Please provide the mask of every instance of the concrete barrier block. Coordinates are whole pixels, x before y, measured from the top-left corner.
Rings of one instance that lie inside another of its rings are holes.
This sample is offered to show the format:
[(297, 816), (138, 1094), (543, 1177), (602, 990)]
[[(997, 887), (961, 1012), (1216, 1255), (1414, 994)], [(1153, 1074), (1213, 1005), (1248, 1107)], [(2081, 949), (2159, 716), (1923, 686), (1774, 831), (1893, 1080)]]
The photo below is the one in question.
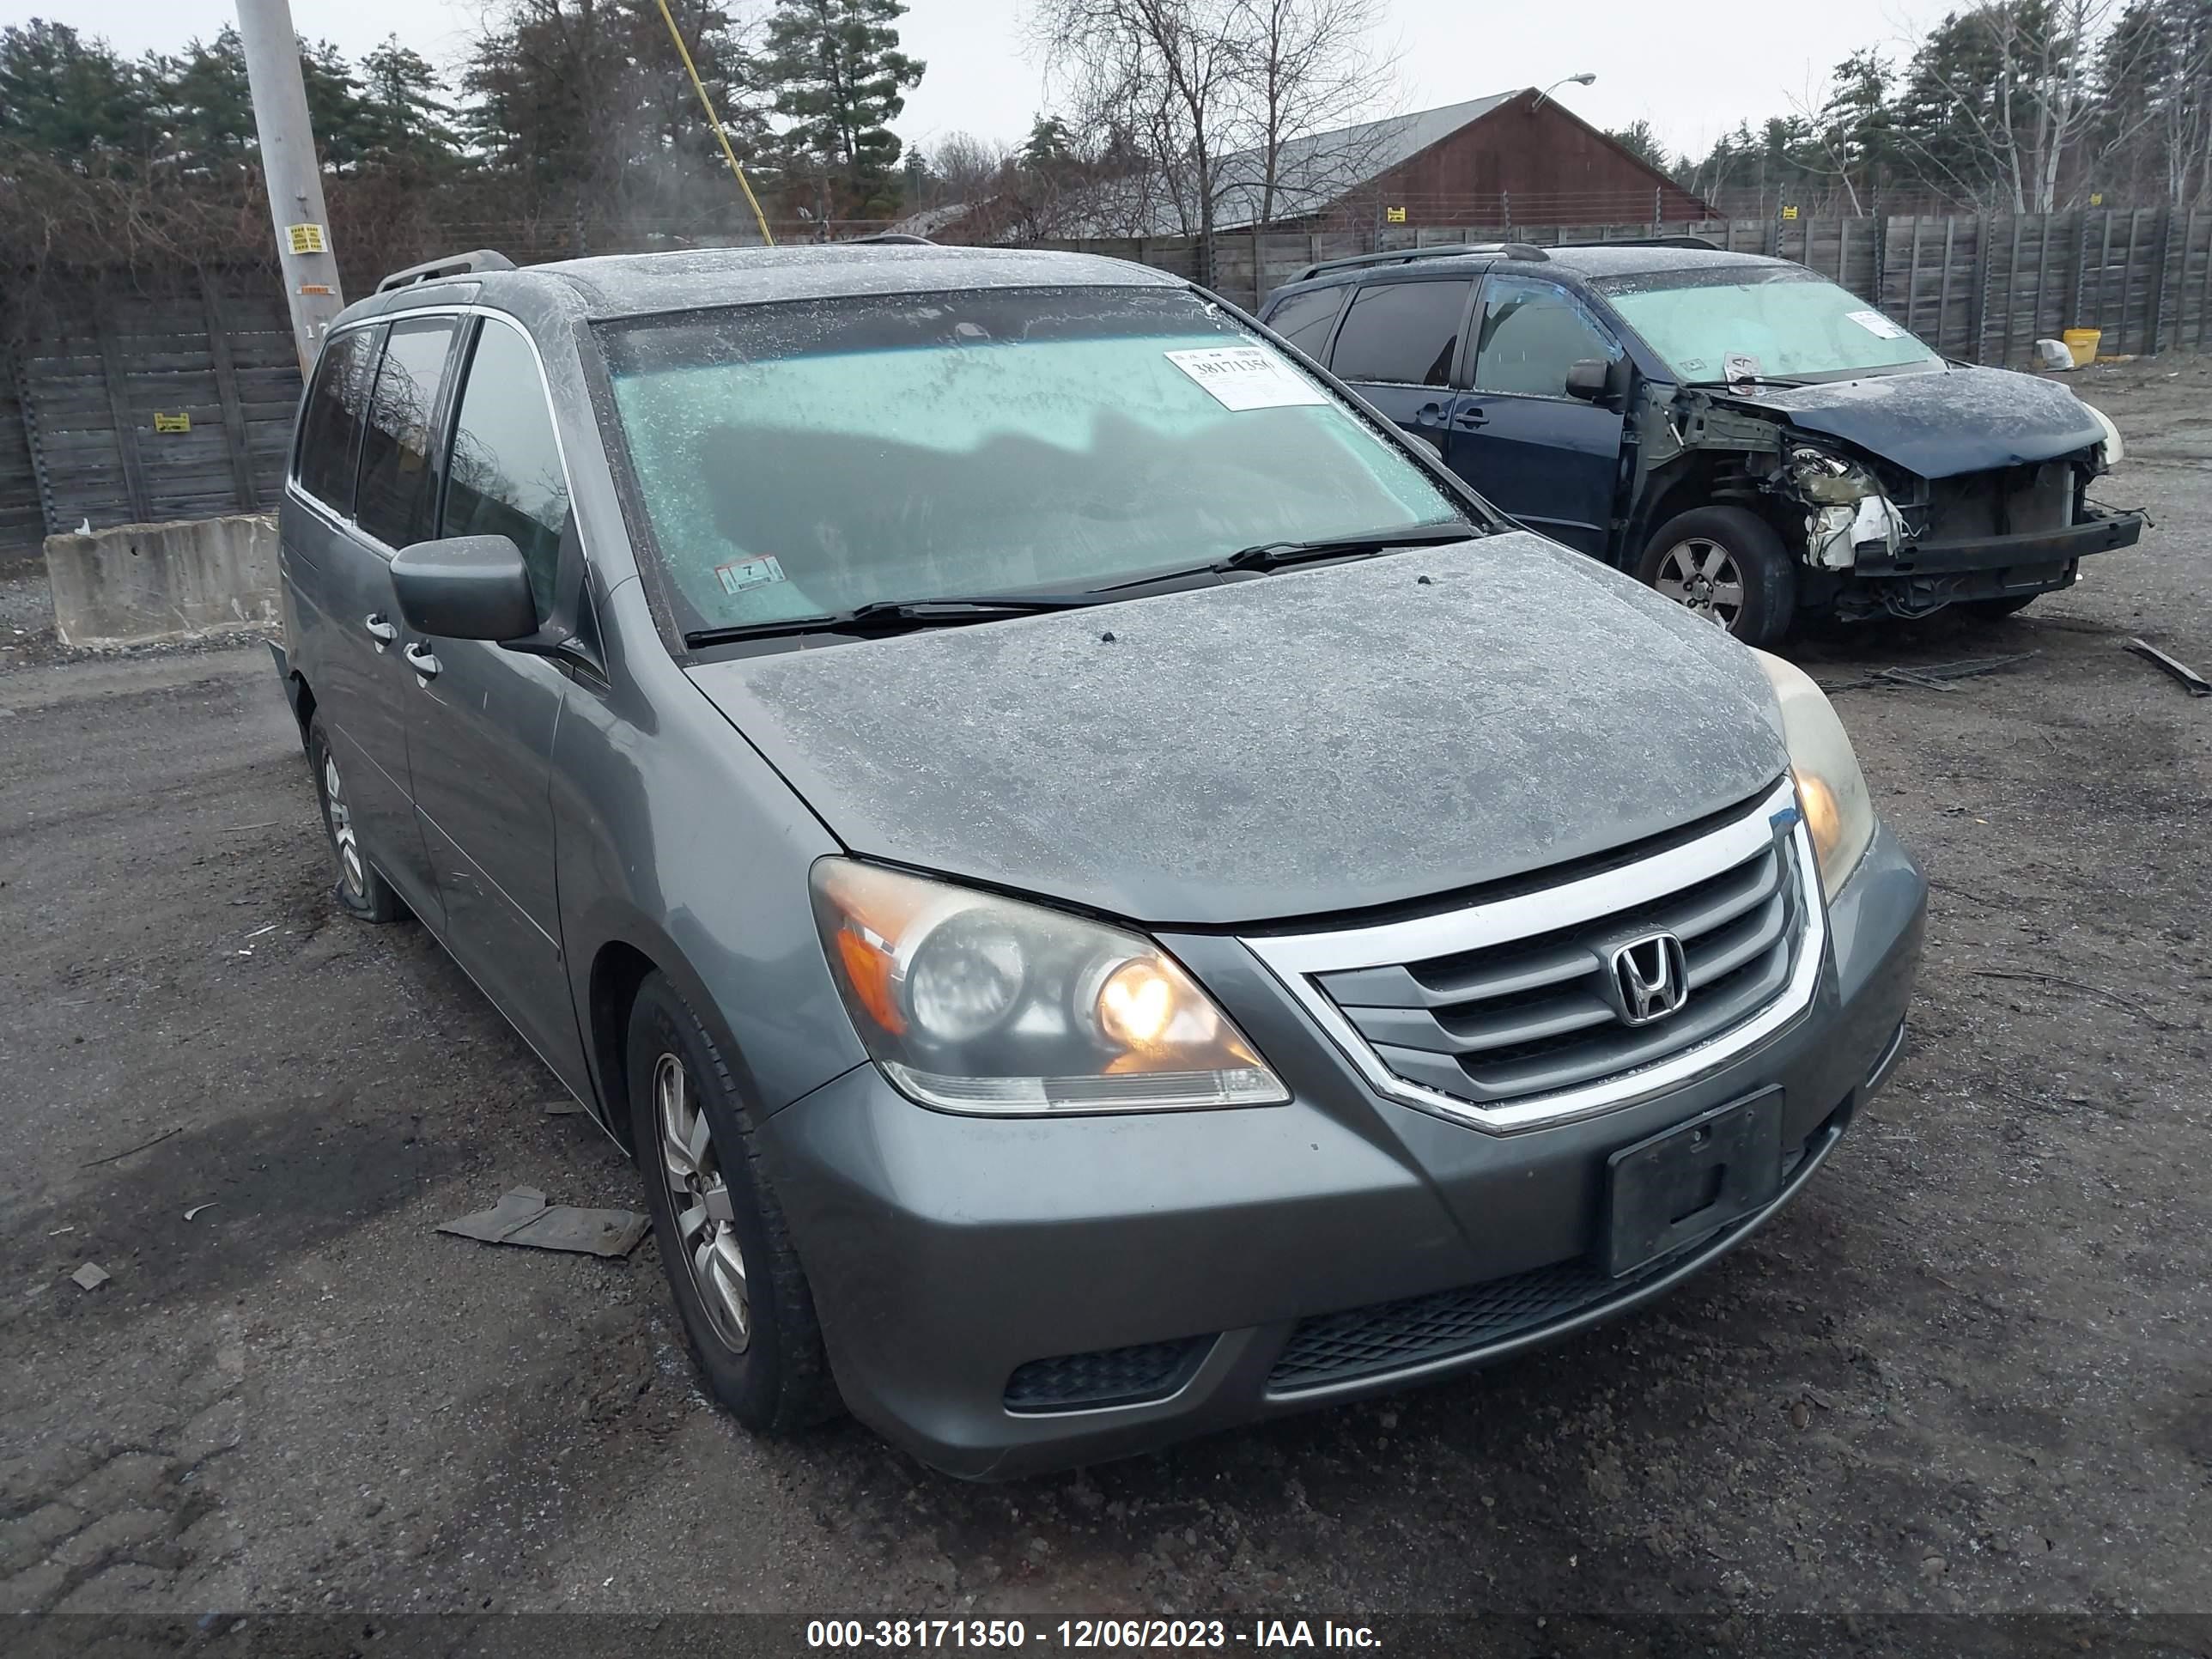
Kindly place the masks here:
[(91, 532), (49, 536), (43, 544), (58, 636), (64, 646), (95, 647), (145, 643), (279, 623), (281, 600), (276, 520), (268, 515), (234, 515), (205, 520), (121, 526)]

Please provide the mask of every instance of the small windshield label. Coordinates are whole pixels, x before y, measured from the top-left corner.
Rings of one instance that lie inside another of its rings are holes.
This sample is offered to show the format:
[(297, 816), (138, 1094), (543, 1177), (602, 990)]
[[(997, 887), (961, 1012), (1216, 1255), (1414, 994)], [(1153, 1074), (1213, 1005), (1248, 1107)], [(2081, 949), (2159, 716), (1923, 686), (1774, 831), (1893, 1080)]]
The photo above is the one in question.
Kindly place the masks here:
[(1258, 346), (1170, 350), (1164, 356), (1226, 409), (1236, 410), (1327, 404), (1326, 395), (1273, 353)]
[(736, 595), (754, 588), (787, 580), (775, 556), (769, 556), (721, 564), (714, 568), (714, 573), (726, 593)]
[(1888, 339), (1902, 337), (1906, 331), (1877, 311), (1869, 308), (1844, 313), (1848, 319), (1879, 337)]

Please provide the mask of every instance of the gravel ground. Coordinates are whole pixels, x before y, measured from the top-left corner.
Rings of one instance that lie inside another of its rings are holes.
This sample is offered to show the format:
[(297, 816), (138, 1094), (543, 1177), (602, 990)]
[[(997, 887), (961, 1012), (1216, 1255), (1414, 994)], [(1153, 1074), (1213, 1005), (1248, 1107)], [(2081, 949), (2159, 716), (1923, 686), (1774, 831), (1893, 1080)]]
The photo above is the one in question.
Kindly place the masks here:
[[(1500, 1615), (1517, 1652), (1568, 1648), (1576, 1615), (1700, 1615), (1735, 1646), (1771, 1614), (2069, 1613), (2102, 1622), (2212, 1607), (2207, 1054), (2212, 710), (2120, 647), (2137, 633), (2212, 671), (2212, 363), (2139, 362), (2082, 377), (2130, 437), (2131, 460), (2105, 493), (2156, 517), (2141, 548), (2094, 560), (2082, 586), (1994, 628), (1874, 626), (1808, 644), (1801, 658), (1832, 684), (1889, 665), (2026, 652), (2028, 660), (1948, 691), (1869, 685), (1836, 693), (1883, 811), (1924, 862), (1936, 887), (1912, 1052), (1801, 1203), (1692, 1287), (1647, 1311), (1474, 1377), (1051, 1480), (979, 1489), (934, 1476), (849, 1423), (781, 1444), (751, 1442), (697, 1394), (649, 1244), (624, 1263), (483, 1247), (433, 1230), (520, 1182), (577, 1204), (637, 1203), (635, 1174), (587, 1119), (545, 1111), (558, 1087), (424, 933), (357, 927), (334, 913), (309, 781), (264, 653), (235, 647), (85, 660), (54, 647), (26, 572), (0, 580), (0, 1098), (16, 1137), (0, 1186), (0, 1608), (160, 1612), (767, 1612), (842, 1614)], [(1897, 1650), (2005, 1651), (2024, 1627), (1905, 1620)], [(68, 1277), (89, 1261), (112, 1276), (88, 1292)]]

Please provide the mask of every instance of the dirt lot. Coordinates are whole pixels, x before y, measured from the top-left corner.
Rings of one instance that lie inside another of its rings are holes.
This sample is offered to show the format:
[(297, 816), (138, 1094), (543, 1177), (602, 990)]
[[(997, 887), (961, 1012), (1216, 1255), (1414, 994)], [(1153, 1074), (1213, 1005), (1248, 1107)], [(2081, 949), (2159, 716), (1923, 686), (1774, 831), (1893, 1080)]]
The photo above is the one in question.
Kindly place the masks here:
[[(2212, 1393), (2207, 992), (2212, 988), (2212, 709), (2119, 647), (2136, 633), (2212, 669), (2212, 365), (2148, 362), (2082, 377), (2130, 438), (2130, 462), (2104, 493), (2156, 517), (2141, 549), (2095, 560), (2082, 586), (1996, 628), (1869, 628), (1804, 649), (1822, 679), (2006, 651), (2031, 659), (1948, 691), (1873, 686), (1836, 694), (1882, 806), (1936, 884), (1912, 1054), (1801, 1204), (1692, 1288), (1650, 1310), (1480, 1376), (1051, 1480), (981, 1489), (938, 1479), (849, 1424), (780, 1445), (752, 1443), (696, 1394), (650, 1245), (619, 1263), (483, 1247), (433, 1230), (520, 1182), (582, 1204), (635, 1202), (633, 1172), (586, 1119), (545, 1113), (557, 1086), (425, 934), (356, 926), (334, 914), (310, 786), (265, 654), (252, 647), (85, 662), (54, 648), (23, 571), (0, 580), (0, 1097), (14, 1139), (0, 1182), (0, 1608), (114, 1610), (589, 1611), (1370, 1616), (1498, 1613), (1521, 1652), (1561, 1646), (1561, 1615), (1732, 1614), (1738, 1635), (1766, 1613), (2061, 1611), (2106, 1620), (2212, 1608)], [(1998, 1627), (1905, 1623), (1901, 1644), (1959, 1652)], [(85, 1292), (68, 1275), (90, 1261), (113, 1277)]]

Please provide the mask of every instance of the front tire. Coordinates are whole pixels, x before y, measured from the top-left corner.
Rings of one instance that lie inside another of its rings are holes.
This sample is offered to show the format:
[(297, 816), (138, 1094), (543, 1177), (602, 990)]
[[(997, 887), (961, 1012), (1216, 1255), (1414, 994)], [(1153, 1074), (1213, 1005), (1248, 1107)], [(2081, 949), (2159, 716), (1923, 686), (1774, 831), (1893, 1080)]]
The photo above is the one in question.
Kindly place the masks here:
[(1796, 568), (1777, 531), (1759, 515), (1743, 507), (1720, 506), (1698, 507), (1670, 519), (1653, 534), (1636, 568), (1637, 578), (1749, 646), (1769, 648), (1782, 642), (1794, 622), (1797, 592)]
[(659, 1253), (697, 1364), (713, 1396), (749, 1430), (769, 1435), (805, 1428), (840, 1411), (810, 1291), (760, 1156), (753, 1121), (711, 1036), (674, 987), (657, 971), (643, 981), (633, 1006), (625, 1048), (634, 1146), (646, 1180)]
[(319, 715), (310, 720), (307, 747), (322, 814), (337, 875), (333, 894), (339, 906), (356, 919), (379, 924), (394, 922), (408, 914), (402, 901), (368, 860), (359, 844), (341, 769), (329, 745), (326, 731)]

